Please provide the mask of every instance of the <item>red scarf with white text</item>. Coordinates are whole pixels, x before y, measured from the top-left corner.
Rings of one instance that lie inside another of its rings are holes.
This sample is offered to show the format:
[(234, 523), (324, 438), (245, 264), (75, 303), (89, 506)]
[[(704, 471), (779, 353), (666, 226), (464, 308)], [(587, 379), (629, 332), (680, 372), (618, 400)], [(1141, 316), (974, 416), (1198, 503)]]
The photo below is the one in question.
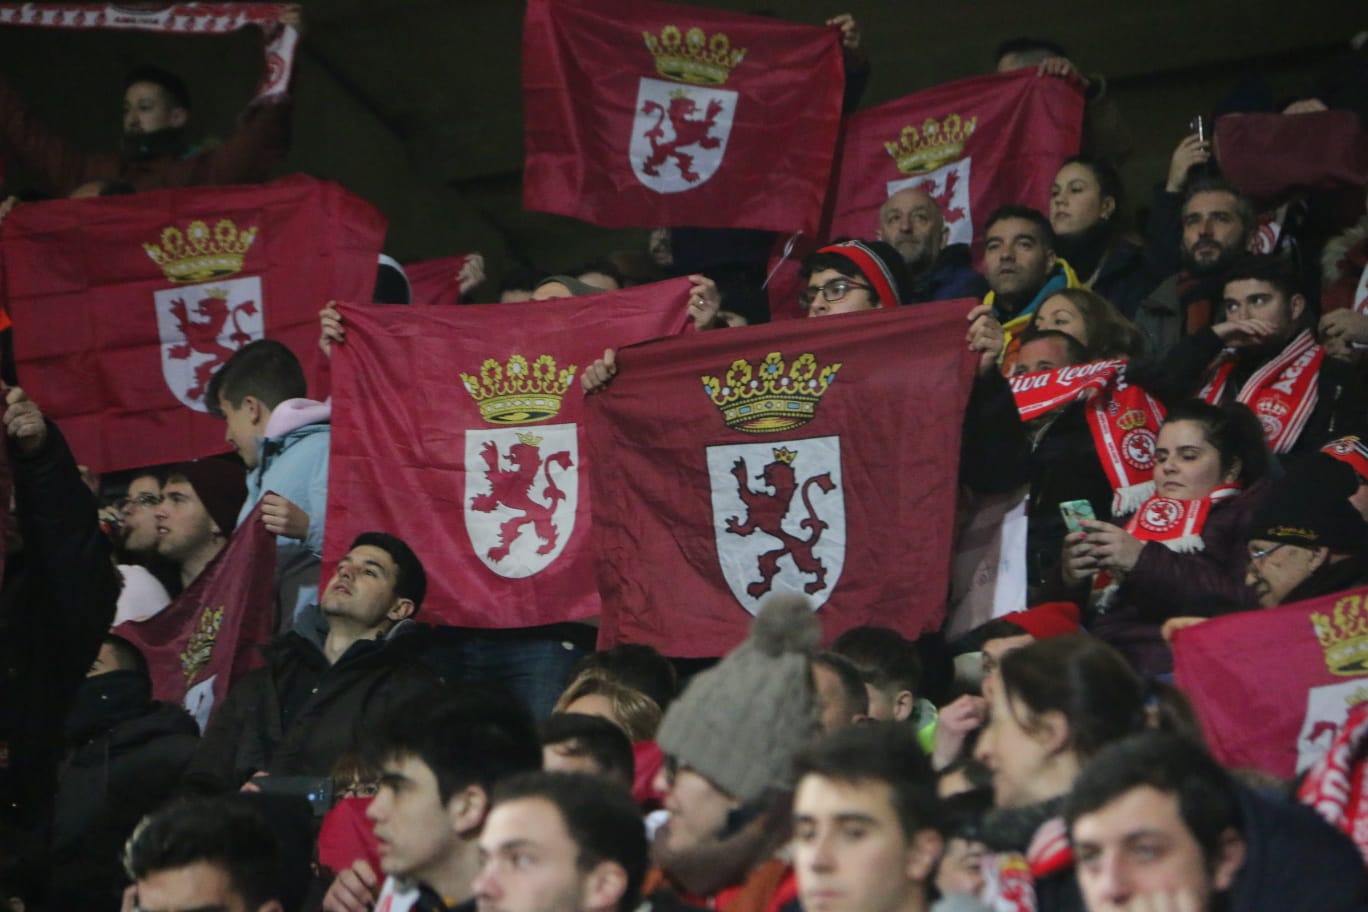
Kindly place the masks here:
[(1120, 516), (1133, 512), (1152, 492), (1152, 475), (1157, 431), (1164, 414), (1163, 406), (1145, 391), (1126, 382), (1124, 360), (1114, 359), (1012, 377), (1009, 381), (1022, 420), (1027, 421), (1093, 392), (1087, 406), (1086, 417), (1097, 453), (1114, 491), (1112, 514)]
[[(1286, 454), (1298, 439), (1318, 401), (1318, 375), (1324, 356), (1324, 349), (1316, 343), (1309, 330), (1303, 330), (1277, 355), (1253, 374), (1238, 393), (1236, 400), (1250, 407), (1260, 419), (1268, 445), (1275, 453)], [(1229, 376), (1236, 364), (1227, 352), (1218, 362), (1212, 377), (1197, 396), (1212, 404), (1220, 404), (1224, 397)]]

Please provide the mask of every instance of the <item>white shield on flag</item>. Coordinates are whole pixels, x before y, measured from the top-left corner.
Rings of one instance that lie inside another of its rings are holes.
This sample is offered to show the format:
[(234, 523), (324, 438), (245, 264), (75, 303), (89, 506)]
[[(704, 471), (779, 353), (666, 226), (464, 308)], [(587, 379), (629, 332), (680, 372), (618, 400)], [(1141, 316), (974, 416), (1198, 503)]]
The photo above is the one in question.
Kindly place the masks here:
[(578, 501), (578, 431), (574, 423), (527, 428), (481, 428), (466, 431), (464, 520), (476, 556), (497, 575), (514, 580), (529, 577), (545, 569), (561, 554), (573, 530)]
[(971, 158), (964, 158), (929, 172), (912, 177), (888, 182), (886, 188), (889, 196), (904, 189), (913, 188), (920, 189), (935, 200), (940, 208), (949, 232), (948, 244), (970, 244), (974, 240), (970, 198)]
[(172, 288), (156, 292), (154, 296), (161, 349), (163, 376), (169, 388), (179, 401), (197, 411), (208, 412), (203, 396), (214, 373), (235, 352), (247, 343), (265, 337), (261, 279), (254, 276)]
[(1325, 754), (1351, 711), (1357, 704), (1368, 700), (1368, 678), (1356, 678), (1334, 684), (1309, 688), (1307, 694), (1307, 710), (1297, 742), (1297, 774), (1302, 773)]
[(839, 436), (765, 443), (720, 445), (707, 448), (715, 538), (721, 570), (733, 595), (746, 610), (756, 615), (761, 602), (773, 592), (802, 593), (818, 608), (825, 604), (839, 581), (845, 555), (846, 529)]
[(701, 87), (643, 77), (640, 81), (629, 152), (632, 169), (642, 184), (660, 193), (675, 193), (695, 188), (708, 180), (717, 170), (724, 156), (738, 97), (735, 91)]

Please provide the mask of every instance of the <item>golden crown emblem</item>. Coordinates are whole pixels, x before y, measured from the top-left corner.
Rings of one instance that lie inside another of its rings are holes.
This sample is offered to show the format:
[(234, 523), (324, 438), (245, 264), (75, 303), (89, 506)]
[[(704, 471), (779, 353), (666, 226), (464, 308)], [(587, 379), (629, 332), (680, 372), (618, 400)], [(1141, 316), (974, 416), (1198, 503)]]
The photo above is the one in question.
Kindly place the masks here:
[(171, 281), (184, 283), (205, 281), (234, 274), (242, 270), (244, 257), (256, 238), (258, 229), (254, 227), (240, 231), (232, 220), (224, 218), (218, 221), (211, 230), (206, 222), (198, 220), (191, 221), (184, 232), (174, 226), (165, 227), (160, 234), (160, 245), (144, 243), (143, 246), (149, 256)]
[(195, 631), (188, 640), (185, 650), (179, 656), (182, 669), (187, 685), (193, 682), (211, 659), (213, 647), (222, 624), (224, 611), (223, 606), (213, 607), (206, 606), (201, 614)]
[(643, 31), (646, 46), (654, 57), (657, 71), (665, 78), (701, 86), (716, 86), (726, 82), (731, 72), (745, 57), (746, 49), (733, 49), (727, 35), (718, 32), (709, 38), (701, 28), (693, 27), (683, 34), (675, 25), (666, 25), (658, 36)]
[(958, 114), (951, 114), (939, 121), (933, 118), (926, 119), (919, 129), (916, 125), (905, 125), (896, 142), (885, 142), (885, 147), (889, 155), (893, 157), (900, 171), (910, 175), (927, 173), (961, 157), (964, 144), (976, 129), (977, 117), (962, 119)]
[[(473, 400), (478, 404), (483, 419), (489, 423), (506, 425), (534, 423), (552, 418), (559, 412), (563, 397), (570, 388), (577, 366), (572, 364), (559, 371), (555, 358), (543, 353), (531, 365), (522, 354), (513, 354), (503, 366), (493, 358), (483, 361), (478, 377), (461, 372), (460, 377)], [(534, 442), (522, 439), (523, 435), (519, 435), (520, 440), (533, 446), (540, 442), (540, 437)]]
[(830, 387), (842, 363), (833, 363), (821, 368), (812, 354), (803, 353), (789, 365), (780, 352), (770, 352), (758, 366), (741, 359), (734, 361), (723, 379), (707, 376), (701, 377), (705, 391), (722, 413), (724, 422), (733, 429), (749, 433), (765, 433), (785, 431), (801, 426), (814, 418), (817, 405)]
[(776, 462), (782, 463), (786, 465), (792, 465), (797, 455), (797, 451), (785, 447), (773, 448), (773, 454)]
[(1126, 411), (1117, 421), (1118, 426), (1123, 430), (1128, 431), (1144, 427), (1147, 422), (1147, 414), (1139, 409)]
[(1338, 599), (1329, 615), (1312, 612), (1310, 618), (1319, 641), (1324, 651), (1327, 668), (1333, 675), (1356, 677), (1368, 673), (1368, 606), (1361, 595), (1353, 595)]

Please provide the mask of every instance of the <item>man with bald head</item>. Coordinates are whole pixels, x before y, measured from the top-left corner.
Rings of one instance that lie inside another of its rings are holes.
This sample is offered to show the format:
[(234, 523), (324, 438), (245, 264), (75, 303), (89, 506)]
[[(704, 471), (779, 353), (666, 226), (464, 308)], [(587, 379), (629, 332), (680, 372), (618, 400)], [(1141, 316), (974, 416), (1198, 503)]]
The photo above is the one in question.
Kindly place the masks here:
[(902, 256), (912, 277), (912, 291), (907, 304), (959, 298), (981, 297), (989, 290), (986, 282), (972, 267), (968, 244), (948, 244), (950, 233), (939, 203), (921, 187), (907, 187), (892, 193), (880, 208), (878, 238), (895, 247)]

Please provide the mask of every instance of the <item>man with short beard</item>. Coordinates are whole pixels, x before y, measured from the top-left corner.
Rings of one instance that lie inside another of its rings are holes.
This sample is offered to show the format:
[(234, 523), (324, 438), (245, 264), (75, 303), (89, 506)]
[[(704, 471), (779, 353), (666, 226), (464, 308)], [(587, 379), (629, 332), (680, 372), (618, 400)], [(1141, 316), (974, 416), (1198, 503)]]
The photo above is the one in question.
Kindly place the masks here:
[(1150, 354), (1155, 357), (1163, 357), (1184, 337), (1222, 321), (1222, 274), (1231, 264), (1250, 250), (1257, 224), (1256, 212), (1250, 199), (1226, 181), (1216, 178), (1204, 178), (1188, 183), (1181, 211), (1182, 236), (1180, 253), (1182, 268), (1163, 282), (1137, 307), (1136, 322), (1145, 335)]
[(922, 189), (909, 186), (890, 195), (881, 208), (879, 216), (878, 239), (890, 244), (902, 255), (912, 282), (905, 303), (921, 303), (931, 301), (982, 297), (988, 290), (987, 283), (972, 267), (970, 250), (968, 244), (947, 244), (950, 234), (938, 202)]
[(179, 464), (170, 471), (163, 487), (161, 499), (154, 508), (153, 517), (156, 527), (158, 555), (176, 567), (182, 588), (189, 587), (222, 551), (236, 526), (236, 517), (246, 495), (243, 467), (235, 461), (214, 457)]

